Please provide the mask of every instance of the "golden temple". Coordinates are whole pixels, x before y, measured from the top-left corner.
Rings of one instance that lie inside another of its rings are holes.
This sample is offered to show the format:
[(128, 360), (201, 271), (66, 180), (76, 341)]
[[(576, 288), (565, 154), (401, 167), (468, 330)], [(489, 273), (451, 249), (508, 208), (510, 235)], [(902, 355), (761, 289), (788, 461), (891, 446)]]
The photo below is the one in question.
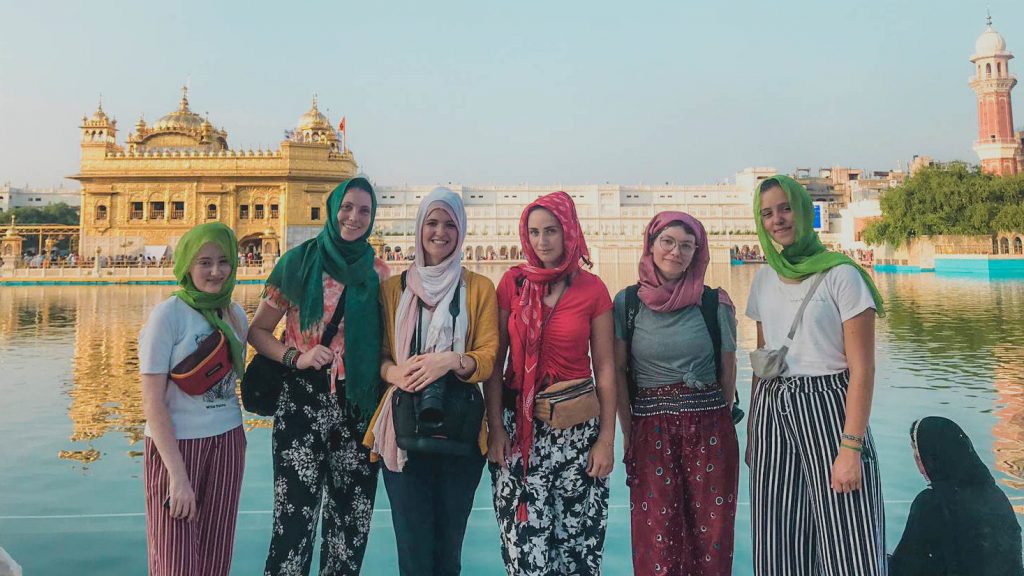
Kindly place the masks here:
[(315, 95), (311, 106), (276, 150), (238, 150), (229, 148), (227, 132), (190, 109), (187, 88), (183, 88), (178, 108), (149, 125), (141, 117), (123, 144), (117, 142), (117, 121), (105, 113), (101, 103), (91, 117), (81, 118), (81, 172), (70, 177), (81, 182), (81, 255), (142, 255), (148, 247), (173, 247), (182, 234), (195, 225), (217, 220), (234, 228), (243, 252), (258, 251), (271, 257), (315, 235), (322, 228), (327, 194), (340, 182), (356, 174), (359, 166), (328, 118), (319, 109)]

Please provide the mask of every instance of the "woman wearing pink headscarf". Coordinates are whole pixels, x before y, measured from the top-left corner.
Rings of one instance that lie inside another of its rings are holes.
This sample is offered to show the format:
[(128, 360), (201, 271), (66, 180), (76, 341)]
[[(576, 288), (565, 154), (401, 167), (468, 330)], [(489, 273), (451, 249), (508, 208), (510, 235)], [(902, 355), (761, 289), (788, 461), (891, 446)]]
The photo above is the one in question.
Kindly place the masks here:
[(633, 561), (635, 574), (684, 574), (731, 575), (739, 463), (738, 442), (731, 415), (735, 386), (736, 319), (734, 306), (723, 289), (712, 290), (704, 285), (704, 275), (710, 259), (706, 232), (700, 221), (685, 213), (666, 211), (655, 216), (647, 226), (639, 269), (639, 283), (620, 291), (614, 300), (616, 365), (619, 383), (619, 415), (623, 427), (627, 481), (630, 490)]

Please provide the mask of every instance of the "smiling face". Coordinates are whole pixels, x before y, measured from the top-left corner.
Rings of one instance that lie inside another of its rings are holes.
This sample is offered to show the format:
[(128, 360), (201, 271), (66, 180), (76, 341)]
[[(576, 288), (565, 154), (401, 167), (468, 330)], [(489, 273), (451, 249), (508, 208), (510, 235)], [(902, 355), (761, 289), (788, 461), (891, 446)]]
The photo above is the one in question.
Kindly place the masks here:
[(781, 187), (776, 185), (761, 191), (761, 204), (760, 217), (765, 229), (773, 240), (785, 248), (793, 244), (796, 238), (796, 232), (794, 224), (794, 215), (788, 198), (785, 192)]
[(345, 194), (338, 212), (337, 217), (341, 237), (347, 241), (356, 241), (365, 234), (371, 221), (372, 205), (372, 198), (369, 192), (360, 188), (350, 188)]
[(683, 276), (688, 268), (698, 247), (695, 235), (688, 231), (680, 224), (671, 224), (661, 230), (655, 237), (651, 246), (651, 252), (656, 269), (665, 280), (677, 280)]
[(213, 243), (206, 243), (197, 253), (189, 270), (189, 274), (195, 287), (203, 292), (216, 294), (220, 292), (232, 271), (230, 262), (219, 246)]
[(459, 232), (457, 224), (446, 210), (439, 207), (431, 210), (427, 215), (423, 222), (420, 233), (420, 241), (424, 251), (425, 262), (426, 266), (436, 266), (449, 257), (454, 251), (458, 243)]
[(563, 230), (561, 224), (552, 212), (544, 208), (535, 208), (528, 214), (527, 225), (530, 245), (545, 268), (556, 268), (561, 262), (564, 252)]

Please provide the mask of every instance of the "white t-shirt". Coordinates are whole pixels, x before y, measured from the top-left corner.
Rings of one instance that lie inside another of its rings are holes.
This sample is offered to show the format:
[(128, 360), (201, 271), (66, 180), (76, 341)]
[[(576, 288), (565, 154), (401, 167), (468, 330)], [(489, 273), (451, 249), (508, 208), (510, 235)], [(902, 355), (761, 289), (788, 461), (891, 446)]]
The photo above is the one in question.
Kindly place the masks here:
[[(806, 309), (786, 358), (788, 367), (783, 376), (818, 376), (838, 373), (848, 369), (842, 323), (875, 305), (871, 291), (858, 270), (853, 265), (839, 265), (828, 270)], [(799, 284), (785, 284), (770, 266), (765, 265), (756, 273), (751, 288), (746, 311), (748, 318), (761, 322), (766, 348), (777, 349), (783, 345), (799, 308), (811, 284), (812, 275)]]
[[(168, 374), (174, 366), (197, 349), (198, 343), (213, 332), (213, 327), (200, 313), (173, 295), (155, 307), (150, 314), (139, 336), (140, 374)], [(222, 434), (242, 424), (242, 415), (236, 391), (237, 374), (233, 371), (203, 395), (193, 396), (184, 392), (168, 378), (165, 399), (177, 439), (203, 438)], [(229, 309), (234, 321), (227, 324), (242, 327), (242, 333), (234, 331), (241, 342), (246, 342), (248, 323), (244, 310), (236, 303), (232, 303)], [(150, 428), (147, 422), (144, 435), (150, 436)]]

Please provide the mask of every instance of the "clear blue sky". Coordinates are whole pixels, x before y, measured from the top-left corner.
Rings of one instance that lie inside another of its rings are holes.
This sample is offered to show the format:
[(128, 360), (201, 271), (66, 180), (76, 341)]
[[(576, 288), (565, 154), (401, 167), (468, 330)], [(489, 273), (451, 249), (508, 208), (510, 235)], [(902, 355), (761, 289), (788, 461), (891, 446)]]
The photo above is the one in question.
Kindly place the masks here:
[[(0, 0), (0, 180), (51, 187), (78, 170), (79, 118), (95, 109), (100, 92), (107, 112), (119, 118), (122, 140), (142, 112), (150, 123), (176, 107), (180, 86), (189, 78), (191, 107), (227, 130), (231, 147), (275, 147), (317, 94), (333, 122), (347, 116), (349, 144), (363, 168), (381, 184), (425, 184), (452, 181), (475, 184), (636, 182), (693, 184), (718, 181), (749, 165), (771, 165), (783, 170), (839, 164), (870, 169), (887, 169), (918, 154), (975, 161), (971, 144), (976, 135), (976, 107), (967, 80), (973, 69), (968, 60), (990, 4), (995, 26), (1020, 58), (1011, 62), (1011, 71), (1024, 72), (1024, 2), (1017, 0), (958, 1), (942, 0), (667, 2), (499, 1), (277, 2), (64, 2)], [(1016, 125), (1024, 125), (1024, 88), (1017, 87)]]

